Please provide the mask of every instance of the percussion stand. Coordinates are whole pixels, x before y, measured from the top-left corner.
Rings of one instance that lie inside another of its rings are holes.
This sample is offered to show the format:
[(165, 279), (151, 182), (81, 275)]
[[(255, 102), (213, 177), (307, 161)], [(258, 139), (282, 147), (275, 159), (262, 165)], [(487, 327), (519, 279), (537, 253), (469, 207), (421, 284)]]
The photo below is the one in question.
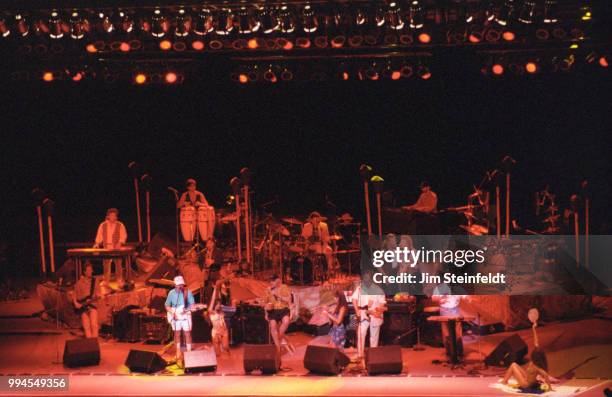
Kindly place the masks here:
[(180, 257), (180, 253), (179, 248), (180, 250), (179, 241), (179, 212), (178, 203), (179, 199), (177, 190), (169, 187), (168, 190), (172, 191), (174, 195), (175, 201), (175, 213), (176, 235), (176, 258)]
[(49, 245), (50, 265), (50, 269), (51, 273), (55, 273), (55, 262), (54, 251), (53, 228), (53, 219), (52, 221), (54, 203), (51, 199), (47, 198), (43, 202), (43, 207), (44, 205), (47, 217), (48, 235)]

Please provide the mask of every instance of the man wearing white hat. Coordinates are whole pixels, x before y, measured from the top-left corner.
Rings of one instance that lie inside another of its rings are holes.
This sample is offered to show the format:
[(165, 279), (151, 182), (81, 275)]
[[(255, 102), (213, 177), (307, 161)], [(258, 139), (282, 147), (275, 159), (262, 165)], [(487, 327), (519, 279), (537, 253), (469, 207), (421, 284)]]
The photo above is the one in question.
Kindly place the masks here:
[(187, 351), (191, 351), (192, 345), (192, 339), (191, 332), (192, 326), (191, 307), (195, 305), (195, 301), (193, 295), (185, 286), (185, 282), (183, 276), (176, 276), (174, 279), (175, 288), (169, 292), (165, 303), (165, 307), (168, 314), (168, 319), (174, 332), (174, 340), (176, 347), (176, 358), (178, 363), (181, 357), (180, 340), (181, 331), (184, 332)]

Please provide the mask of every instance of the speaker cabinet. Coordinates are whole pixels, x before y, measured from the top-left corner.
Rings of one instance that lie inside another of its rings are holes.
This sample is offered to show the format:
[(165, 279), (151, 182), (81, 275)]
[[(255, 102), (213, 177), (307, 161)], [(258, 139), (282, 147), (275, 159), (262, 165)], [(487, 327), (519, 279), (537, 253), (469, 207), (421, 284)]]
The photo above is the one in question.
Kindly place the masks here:
[(528, 352), (528, 348), (526, 344), (518, 334), (514, 334), (501, 342), (485, 359), (485, 364), (492, 366), (502, 366), (507, 367), (513, 362), (520, 362)]
[(208, 349), (186, 352), (184, 352), (185, 373), (208, 372), (214, 372), (217, 368), (217, 362), (216, 355), (214, 349), (210, 348)]
[(401, 347), (396, 345), (391, 345), (387, 346), (384, 346), (372, 348), (367, 348), (365, 351), (365, 358), (366, 368), (369, 375), (384, 374), (398, 374), (402, 372), (403, 365)]
[(100, 359), (100, 347), (97, 338), (88, 338), (84, 339), (66, 340), (63, 358), (63, 362), (65, 366), (71, 368), (75, 367), (99, 365)]
[(320, 346), (308, 345), (306, 351), (304, 358), (304, 367), (310, 371), (310, 372), (324, 374), (330, 374), (334, 375), (338, 374), (350, 363), (350, 359), (344, 353), (340, 352), (337, 348), (324, 346)]
[(269, 324), (262, 315), (249, 313), (244, 316), (244, 342), (248, 344), (270, 344)]
[(166, 363), (161, 356), (154, 352), (131, 349), (125, 363), (125, 365), (129, 368), (131, 372), (146, 373), (154, 373), (166, 368)]
[(264, 374), (274, 374), (278, 372), (280, 368), (280, 358), (277, 352), (275, 345), (271, 344), (264, 345), (244, 345), (244, 353), (243, 364), (245, 373), (249, 374), (254, 370), (259, 370)]

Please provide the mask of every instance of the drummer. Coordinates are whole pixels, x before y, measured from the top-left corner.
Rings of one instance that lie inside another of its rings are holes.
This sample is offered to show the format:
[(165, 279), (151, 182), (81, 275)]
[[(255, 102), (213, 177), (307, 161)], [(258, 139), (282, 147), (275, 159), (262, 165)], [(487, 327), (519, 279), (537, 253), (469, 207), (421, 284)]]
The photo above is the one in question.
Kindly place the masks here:
[(195, 179), (190, 178), (186, 180), (186, 186), (187, 190), (181, 196), (177, 204), (177, 207), (180, 208), (187, 206), (199, 207), (204, 206), (209, 206), (209, 204), (203, 193), (195, 189), (197, 184)]
[(332, 257), (332, 249), (329, 243), (330, 239), (329, 229), (327, 223), (323, 222), (321, 214), (315, 211), (309, 215), (308, 222), (304, 224), (302, 231), (302, 237), (308, 241), (309, 250), (317, 254), (321, 254), (325, 256), (326, 262), (328, 267), (333, 266)]

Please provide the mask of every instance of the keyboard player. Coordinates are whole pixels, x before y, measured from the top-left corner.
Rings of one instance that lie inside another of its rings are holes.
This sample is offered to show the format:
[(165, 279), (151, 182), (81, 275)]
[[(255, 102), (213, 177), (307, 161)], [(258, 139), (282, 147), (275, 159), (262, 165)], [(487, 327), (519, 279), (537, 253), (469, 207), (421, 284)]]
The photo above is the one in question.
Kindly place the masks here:
[[(111, 208), (107, 210), (105, 220), (99, 225), (95, 241), (94, 248), (115, 249), (119, 249), (124, 246), (127, 240), (127, 232), (123, 223), (118, 220), (119, 211), (115, 208)], [(124, 284), (123, 271), (123, 260), (118, 257), (113, 259), (107, 259), (103, 260), (104, 278), (104, 282), (107, 286), (111, 280), (111, 264), (115, 263), (115, 278), (120, 288)]]

